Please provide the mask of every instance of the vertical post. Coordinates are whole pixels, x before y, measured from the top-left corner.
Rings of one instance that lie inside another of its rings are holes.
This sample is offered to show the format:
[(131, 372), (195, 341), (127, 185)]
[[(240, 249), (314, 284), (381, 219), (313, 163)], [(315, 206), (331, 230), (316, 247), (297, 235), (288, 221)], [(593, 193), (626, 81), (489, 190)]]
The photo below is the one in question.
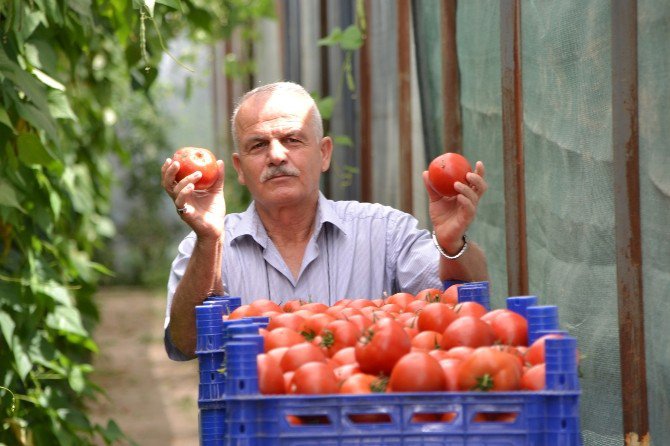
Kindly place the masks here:
[[(361, 200), (365, 202), (372, 202), (372, 180), (373, 176), (372, 161), (372, 121), (371, 117), (372, 113), (371, 62), (371, 44), (370, 33), (366, 29), (366, 36), (360, 54), (360, 87), (359, 91), (360, 103), (360, 130), (361, 140), (360, 163)], [(370, 19), (370, 0), (365, 0), (364, 4), (366, 20), (369, 29)]]
[(505, 202), (506, 250), (508, 277), (508, 295), (528, 295), (528, 274), (526, 232), (525, 184), (523, 134), (523, 108), (521, 58), (520, 0), (501, 0), (501, 37), (502, 118)]
[[(329, 50), (327, 46), (322, 46), (320, 50), (320, 70), (321, 77), (320, 81), (321, 87), (321, 93), (322, 97), (330, 96), (330, 67)], [(320, 0), (319, 8), (320, 32), (320, 38), (324, 38), (328, 36), (328, 0)], [(330, 197), (331, 191), (330, 171), (326, 171), (322, 180), (324, 196)], [(324, 135), (330, 135), (330, 129), (329, 120), (324, 123)]]
[(442, 75), (444, 126), (444, 151), (462, 153), (462, 122), (460, 102), (460, 88), (459, 69), (456, 36), (456, 0), (442, 0), (440, 4), (440, 12), (442, 33), (441, 37), (442, 55)]
[(212, 93), (211, 97), (212, 109), (212, 125), (213, 141), (214, 147), (210, 148), (219, 158), (222, 154), (219, 152), (219, 148), (222, 144), (221, 127), (220, 93), (219, 88), (220, 73), (219, 72), (219, 62), (217, 52), (217, 43), (214, 43), (209, 46), (210, 52), (212, 72), (211, 79), (211, 83)]
[[(231, 77), (224, 73), (225, 81), (224, 88), (225, 86), (225, 111), (227, 118), (231, 117), (234, 109), (236, 99), (235, 97), (233, 81)], [(233, 135), (230, 121), (226, 118), (227, 125), (229, 130), (228, 133), (227, 143), (225, 146), (225, 151), (226, 159), (231, 159), (233, 150), (233, 140), (232, 135)], [(233, 51), (232, 40), (232, 36), (229, 36), (225, 41), (222, 50), (223, 53), (221, 58), (222, 62), (226, 60), (226, 56)]]
[(412, 123), (411, 92), (411, 9), (409, 0), (398, 0), (396, 4), (398, 25), (397, 37), (399, 93), (398, 101), (399, 107), (399, 141), (400, 151), (399, 170), (401, 190), (400, 199), (400, 209), (406, 212), (413, 213), (412, 185)]
[(639, 168), (638, 78), (637, 67), (637, 2), (615, 0), (611, 4), (613, 158), (613, 168), (615, 203), (615, 234), (619, 330), (622, 394), (623, 424), (626, 445), (646, 445), (650, 443), (648, 414), (643, 302)]

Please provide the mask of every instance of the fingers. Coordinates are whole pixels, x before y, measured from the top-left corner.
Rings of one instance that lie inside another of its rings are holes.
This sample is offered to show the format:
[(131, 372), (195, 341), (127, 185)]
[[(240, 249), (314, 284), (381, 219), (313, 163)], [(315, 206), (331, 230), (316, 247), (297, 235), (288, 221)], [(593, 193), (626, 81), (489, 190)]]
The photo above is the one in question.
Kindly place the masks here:
[(429, 201), (431, 202), (439, 200), (442, 198), (442, 195), (434, 190), (431, 185), (428, 176), (428, 171), (423, 171), (422, 176), (422, 178), (424, 182), (425, 187), (429, 196)]
[(217, 160), (218, 174), (218, 176), (217, 180), (212, 187), (218, 190), (219, 188), (223, 188), (223, 186), (225, 178), (225, 165), (223, 160)]
[(175, 197), (175, 191), (176, 182), (175, 178), (180, 166), (178, 161), (174, 161), (169, 158), (167, 158), (161, 168), (162, 180), (162, 185), (168, 194), (174, 199)]

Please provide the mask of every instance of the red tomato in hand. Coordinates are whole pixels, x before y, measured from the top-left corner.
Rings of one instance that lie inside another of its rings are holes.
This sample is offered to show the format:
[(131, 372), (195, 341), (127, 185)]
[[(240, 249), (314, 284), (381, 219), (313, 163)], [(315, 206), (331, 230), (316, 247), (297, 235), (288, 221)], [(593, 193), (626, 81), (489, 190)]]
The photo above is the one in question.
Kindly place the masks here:
[(189, 147), (185, 147), (176, 151), (172, 157), (173, 161), (178, 161), (180, 166), (175, 178), (179, 182), (185, 177), (197, 171), (201, 172), (202, 176), (194, 185), (196, 190), (204, 190), (209, 188), (218, 180), (218, 167), (216, 162), (216, 158), (212, 152), (203, 148)]
[(356, 344), (355, 349), (356, 359), (360, 366), (362, 372), (375, 375), (382, 373), (389, 376), (396, 362), (403, 356), (411, 350), (411, 341), (409, 336), (404, 330), (402, 325), (390, 318), (384, 318), (373, 324), (367, 329)]
[(426, 352), (420, 351), (416, 351), (404, 355), (394, 366), (391, 374), (389, 383), (394, 392), (416, 392), (441, 391), (445, 390), (446, 382), (445, 375), (441, 366), (437, 359), (433, 357)]
[(472, 167), (466, 158), (459, 154), (450, 152), (437, 156), (430, 164), (428, 170), (429, 182), (433, 189), (444, 196), (451, 197), (458, 194), (454, 188), (454, 183), (458, 181), (467, 185), (466, 174), (472, 171)]

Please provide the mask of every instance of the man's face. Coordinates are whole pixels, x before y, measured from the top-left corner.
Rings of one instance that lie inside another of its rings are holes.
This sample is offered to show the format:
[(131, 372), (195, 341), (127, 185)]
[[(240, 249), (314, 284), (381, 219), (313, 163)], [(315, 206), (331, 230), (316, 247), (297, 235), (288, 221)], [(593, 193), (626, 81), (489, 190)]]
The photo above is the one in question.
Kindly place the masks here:
[(320, 174), (329, 168), (332, 145), (330, 138), (318, 138), (312, 122), (311, 101), (300, 95), (276, 92), (256, 95), (246, 100), (239, 109), (235, 123), (238, 137), (238, 153), (233, 154), (233, 162), (238, 175), (238, 182), (248, 187), (254, 199), (263, 206), (267, 207), (291, 205), (303, 202), (318, 195)]

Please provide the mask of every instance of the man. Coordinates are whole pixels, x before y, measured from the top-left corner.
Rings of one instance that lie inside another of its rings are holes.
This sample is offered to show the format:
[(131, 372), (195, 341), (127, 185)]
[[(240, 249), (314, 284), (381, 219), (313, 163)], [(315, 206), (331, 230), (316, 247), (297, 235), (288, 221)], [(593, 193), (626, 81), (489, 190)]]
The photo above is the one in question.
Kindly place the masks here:
[[(443, 198), (428, 185), (426, 171), (422, 175), (430, 198), (429, 212), (436, 236), (417, 228), (416, 218), (386, 206), (348, 201), (335, 202), (326, 199), (319, 191), (320, 175), (329, 168), (333, 146), (331, 138), (323, 136), (321, 116), (312, 98), (301, 86), (285, 81), (256, 88), (242, 97), (232, 117), (233, 136), (236, 148), (233, 161), (239, 182), (250, 190), (253, 201), (244, 213), (226, 215), (224, 195), (224, 163), (218, 160), (219, 180), (207, 191), (195, 191), (193, 185), (200, 177), (199, 171), (175, 183), (179, 163), (168, 158), (162, 167), (162, 185), (174, 201), (182, 219), (193, 230), (180, 244), (169, 278), (165, 336), (166, 348), (171, 359), (182, 360), (194, 357), (196, 337), (194, 308), (208, 296), (225, 294), (242, 297), (246, 303), (259, 298), (268, 298), (277, 302), (300, 298), (331, 304), (344, 297), (374, 298), (402, 291), (417, 293), (424, 288), (441, 287), (443, 280), (481, 281), (487, 279), (486, 258), (477, 245), (465, 239), (466, 230), (475, 217), (478, 201), (486, 189), (483, 163), (477, 162), (475, 171), (467, 175), (468, 184), (456, 183), (458, 197)], [(443, 255), (434, 244), (435, 239)]]

